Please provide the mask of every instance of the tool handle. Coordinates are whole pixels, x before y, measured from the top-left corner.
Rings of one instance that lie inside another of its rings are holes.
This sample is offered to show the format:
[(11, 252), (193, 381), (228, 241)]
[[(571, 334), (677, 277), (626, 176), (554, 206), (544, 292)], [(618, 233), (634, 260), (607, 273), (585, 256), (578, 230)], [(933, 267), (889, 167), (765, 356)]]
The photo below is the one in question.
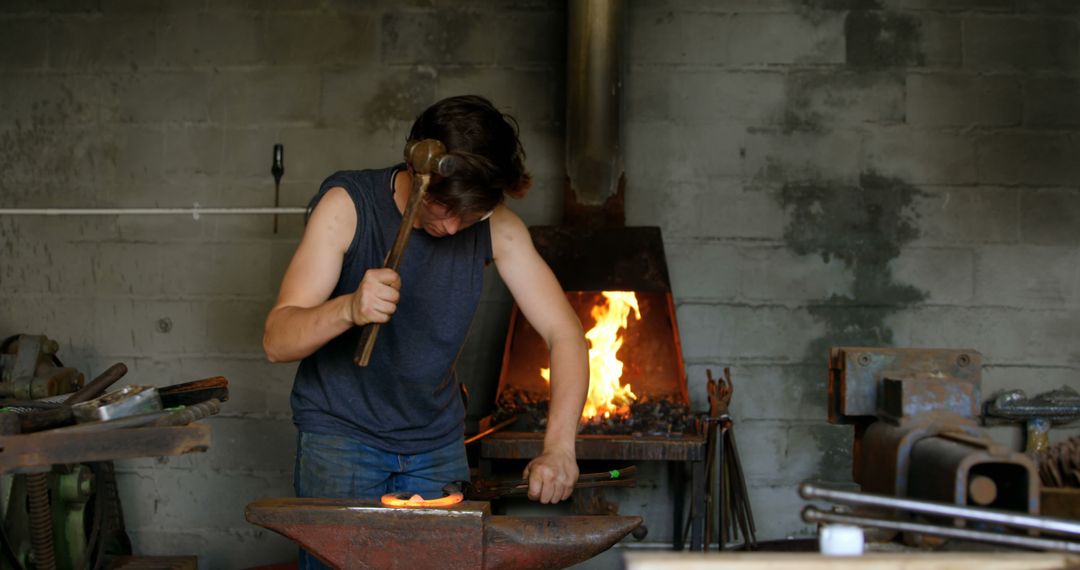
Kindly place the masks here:
[[(409, 141), (404, 150), (406, 163), (412, 168), (412, 189), (396, 237), (384, 263), (384, 267), (397, 271), (423, 199), (433, 175), (444, 177), (451, 176), (459, 164), (453, 155), (448, 154), (443, 143), (434, 139), (425, 139), (416, 141)], [(354, 362), (359, 366), (368, 366), (380, 326), (377, 322), (365, 326), (362, 331), (354, 357)]]
[(64, 401), (64, 405), (69, 406), (91, 400), (102, 394), (106, 389), (125, 375), (129, 369), (122, 363), (117, 363), (110, 367), (84, 387), (72, 394)]

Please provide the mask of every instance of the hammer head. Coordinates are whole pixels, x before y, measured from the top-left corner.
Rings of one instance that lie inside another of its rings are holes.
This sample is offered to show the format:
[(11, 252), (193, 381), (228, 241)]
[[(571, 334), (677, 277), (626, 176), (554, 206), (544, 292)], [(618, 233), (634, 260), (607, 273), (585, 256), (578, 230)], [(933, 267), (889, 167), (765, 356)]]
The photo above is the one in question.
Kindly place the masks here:
[(410, 140), (406, 145), (404, 153), (406, 162), (416, 173), (421, 175), (434, 174), (443, 177), (451, 176), (455, 170), (457, 159), (452, 155), (448, 154), (442, 142), (434, 139), (424, 139), (420, 140)]

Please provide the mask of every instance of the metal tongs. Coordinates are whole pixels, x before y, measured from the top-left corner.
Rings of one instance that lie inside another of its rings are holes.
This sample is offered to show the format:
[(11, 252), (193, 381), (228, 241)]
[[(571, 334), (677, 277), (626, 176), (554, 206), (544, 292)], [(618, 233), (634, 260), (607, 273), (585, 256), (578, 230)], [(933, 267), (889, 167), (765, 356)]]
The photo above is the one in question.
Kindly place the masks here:
[(953, 504), (830, 489), (803, 482), (798, 491), (804, 499), (819, 499), (846, 504), (881, 508), (946, 518), (1021, 529), (1060, 536), (1046, 537), (993, 531), (908, 521), (895, 518), (877, 518), (824, 511), (812, 506), (804, 507), (802, 517), (805, 522), (827, 522), (885, 529), (1012, 546), (1026, 549), (1080, 552), (1080, 522), (1001, 510), (960, 506)]

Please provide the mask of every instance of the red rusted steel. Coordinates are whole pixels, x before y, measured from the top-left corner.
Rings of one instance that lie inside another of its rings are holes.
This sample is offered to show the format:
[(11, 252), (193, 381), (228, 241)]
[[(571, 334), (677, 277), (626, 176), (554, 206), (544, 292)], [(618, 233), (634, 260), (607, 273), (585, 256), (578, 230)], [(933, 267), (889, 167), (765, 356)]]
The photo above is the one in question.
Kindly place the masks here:
[(273, 530), (291, 539), (332, 568), (406, 568), (410, 570), (441, 569), (549, 569), (564, 568), (584, 561), (609, 548), (642, 523), (641, 517), (609, 516), (527, 517), (491, 516), (489, 503), (466, 501), (447, 508), (387, 508), (368, 501), (333, 499), (278, 498), (255, 501), (247, 506), (246, 517), (249, 522)]

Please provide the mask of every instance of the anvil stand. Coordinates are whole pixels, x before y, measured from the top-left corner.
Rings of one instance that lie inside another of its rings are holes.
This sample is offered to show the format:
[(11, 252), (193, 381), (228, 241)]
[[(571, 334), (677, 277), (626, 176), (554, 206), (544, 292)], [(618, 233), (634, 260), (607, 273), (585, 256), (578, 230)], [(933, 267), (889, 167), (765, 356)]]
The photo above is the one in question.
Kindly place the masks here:
[[(578, 462), (598, 461), (618, 465), (658, 462), (666, 463), (673, 490), (672, 512), (673, 550), (685, 549), (684, 532), (687, 485), (690, 493), (690, 550), (696, 551), (704, 549), (706, 470), (707, 445), (705, 435), (685, 434), (681, 438), (585, 435), (578, 435), (576, 449)], [(512, 468), (522, 468), (526, 461), (541, 454), (543, 446), (543, 433), (499, 432), (482, 439), (478, 465), (481, 478), (490, 479)], [(494, 511), (502, 513), (506, 505), (498, 500), (491, 505)], [(594, 471), (603, 469), (593, 466), (582, 471)]]

